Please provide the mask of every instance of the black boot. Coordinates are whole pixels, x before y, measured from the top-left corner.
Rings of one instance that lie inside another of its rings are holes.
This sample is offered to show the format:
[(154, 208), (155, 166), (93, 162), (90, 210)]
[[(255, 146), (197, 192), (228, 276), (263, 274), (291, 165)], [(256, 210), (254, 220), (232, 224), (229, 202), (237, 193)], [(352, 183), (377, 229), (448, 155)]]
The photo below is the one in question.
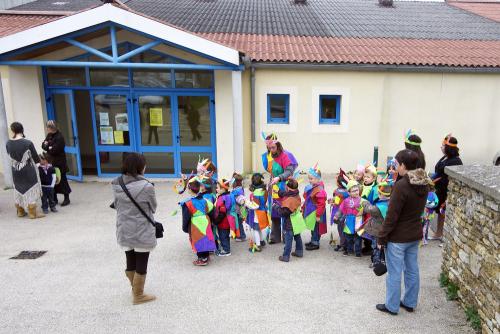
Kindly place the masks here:
[(69, 194), (64, 194), (64, 199), (62, 203), (61, 202), (61, 206), (66, 206), (70, 204)]

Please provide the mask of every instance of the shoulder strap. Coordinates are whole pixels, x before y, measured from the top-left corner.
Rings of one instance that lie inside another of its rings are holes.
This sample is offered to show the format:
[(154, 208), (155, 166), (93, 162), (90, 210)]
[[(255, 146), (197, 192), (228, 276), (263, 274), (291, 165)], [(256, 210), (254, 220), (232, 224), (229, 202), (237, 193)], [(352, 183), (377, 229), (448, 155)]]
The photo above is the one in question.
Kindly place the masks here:
[(121, 187), (128, 197), (141, 213), (153, 226), (156, 226), (154, 222), (144, 211), (135, 200), (130, 193), (124, 183), (123, 178), (121, 175), (118, 180)]

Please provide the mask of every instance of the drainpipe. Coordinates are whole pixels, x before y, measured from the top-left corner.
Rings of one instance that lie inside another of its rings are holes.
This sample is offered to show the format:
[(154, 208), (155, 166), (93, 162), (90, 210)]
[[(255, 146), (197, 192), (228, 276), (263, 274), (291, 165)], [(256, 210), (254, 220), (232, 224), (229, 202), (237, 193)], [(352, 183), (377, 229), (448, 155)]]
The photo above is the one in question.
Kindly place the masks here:
[(250, 97), (251, 119), (251, 147), (252, 167), (252, 171), (257, 171), (257, 158), (256, 135), (256, 127), (255, 104), (255, 72), (256, 70), (254, 65), (249, 57), (245, 56), (243, 60), (245, 67), (250, 69)]
[(9, 138), (8, 137), (7, 118), (4, 99), (2, 82), (1, 79), (1, 74), (0, 76), (0, 155), (2, 160), (5, 189), (9, 189), (13, 187), (12, 170), (11, 171), (10, 158), (6, 151), (6, 144)]

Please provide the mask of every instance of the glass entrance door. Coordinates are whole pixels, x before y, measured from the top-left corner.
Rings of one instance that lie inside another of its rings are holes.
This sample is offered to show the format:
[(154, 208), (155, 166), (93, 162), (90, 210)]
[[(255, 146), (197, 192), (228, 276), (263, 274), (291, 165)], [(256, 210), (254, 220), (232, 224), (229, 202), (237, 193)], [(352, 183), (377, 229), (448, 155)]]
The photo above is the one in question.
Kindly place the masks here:
[(96, 156), (98, 172), (99, 177), (103, 174), (120, 174), (124, 155), (128, 152), (134, 151), (135, 144), (134, 131), (134, 121), (130, 111), (132, 102), (128, 94), (123, 92), (111, 91), (91, 91), (92, 111), (92, 117), (94, 125), (94, 138), (96, 150)]
[(134, 99), (135, 109), (134, 113), (136, 117), (135, 122), (138, 126), (137, 137), (138, 149), (145, 157), (147, 162), (146, 173), (148, 176), (159, 177), (171, 177), (176, 175), (175, 162), (175, 154), (172, 105), (172, 97), (169, 95), (155, 94), (149, 93), (142, 95), (137, 95)]
[(48, 116), (56, 121), (60, 132), (61, 132), (65, 140), (65, 150), (68, 169), (67, 174), (67, 178), (73, 180), (82, 181), (82, 171), (77, 124), (76, 122), (74, 98), (72, 90), (51, 90), (50, 103), (51, 110)]
[(196, 167), (199, 157), (204, 158), (215, 159), (215, 121), (213, 99), (211, 94), (194, 94), (175, 95), (175, 107), (176, 111), (175, 120), (175, 137), (178, 154), (178, 169), (183, 174), (189, 173)]

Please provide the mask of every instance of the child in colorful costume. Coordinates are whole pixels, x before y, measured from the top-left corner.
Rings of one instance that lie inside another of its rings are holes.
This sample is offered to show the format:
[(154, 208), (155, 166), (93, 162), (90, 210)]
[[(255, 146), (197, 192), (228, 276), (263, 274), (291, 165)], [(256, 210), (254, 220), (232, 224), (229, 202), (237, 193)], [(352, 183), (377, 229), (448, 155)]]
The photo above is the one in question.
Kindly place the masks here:
[(251, 182), (249, 189), (251, 193), (250, 196), (250, 201), (247, 219), (247, 223), (250, 227), (253, 233), (253, 242), (251, 243), (249, 251), (254, 252), (260, 252), (265, 243), (262, 231), (269, 230), (269, 225), (267, 201), (268, 195), (264, 181), (264, 176), (260, 173), (256, 173), (252, 175)]
[(380, 251), (377, 247), (378, 234), (383, 222), (384, 222), (386, 216), (390, 197), (392, 190), (392, 182), (388, 181), (383, 181), (377, 185), (378, 196), (373, 205), (367, 201), (362, 201), (363, 212), (368, 214), (369, 217), (365, 224), (357, 231), (362, 233), (363, 237), (371, 240), (373, 252), (371, 258), (372, 262), (370, 266), (371, 267), (380, 260)]
[(236, 224), (238, 227), (239, 232), (239, 236), (234, 241), (241, 242), (246, 240), (246, 235), (243, 223), (246, 219), (247, 213), (245, 205), (245, 196), (243, 186), (243, 176), (237, 173), (233, 173), (233, 178), (231, 194), (233, 205), (234, 203), (233, 209), (237, 221)]
[(272, 227), (270, 244), (281, 242), (281, 219), (276, 211), (271, 209), (273, 202), (279, 202), (278, 190), (285, 191), (285, 181), (293, 175), (294, 171), (297, 167), (298, 163), (293, 154), (283, 149), (282, 145), (278, 140), (276, 134), (271, 134), (267, 136), (262, 132), (262, 136), (266, 142), (267, 151), (262, 154), (262, 161), (264, 169), (271, 174), (270, 189), (267, 191), (271, 194), (268, 199), (268, 207), (271, 212)]
[[(334, 217), (340, 206), (340, 205), (349, 195), (346, 188), (349, 179), (346, 173), (341, 169), (337, 177), (337, 187), (333, 193), (333, 198), (328, 201), (331, 206), (331, 210), (330, 223), (332, 226), (335, 222)], [(344, 226), (343, 226), (342, 222), (337, 225), (337, 229), (339, 237), (339, 243), (334, 249), (334, 251), (339, 251), (346, 248), (345, 240), (345, 237), (343, 231)], [(332, 237), (330, 243), (333, 247), (334, 242)]]
[(200, 183), (196, 177), (192, 177), (187, 183), (187, 187), (193, 196), (190, 198), (180, 203), (182, 210), (182, 228), (184, 232), (189, 234), (189, 238), (193, 251), (197, 253), (197, 259), (192, 264), (199, 266), (207, 266), (209, 259), (209, 252), (214, 251), (215, 249), (215, 239), (212, 231), (211, 222), (209, 214), (213, 209), (213, 205), (211, 201), (205, 199), (201, 193), (200, 195)]
[[(303, 256), (303, 247), (300, 230), (294, 230), (291, 216), (296, 215), (300, 215), (301, 201), (300, 194), (298, 188), (298, 181), (291, 179), (286, 182), (286, 190), (280, 192), (281, 205), (277, 203), (274, 203), (275, 209), (280, 215), (284, 221), (283, 227), (285, 243), (283, 255), (278, 257), (281, 262), (289, 262), (291, 255), (299, 258)], [(296, 243), (295, 252), (291, 252), (293, 239)], [(305, 225), (302, 220), (303, 227), (301, 229), (305, 228)]]
[(239, 230), (236, 228), (234, 216), (231, 214), (234, 206), (232, 200), (229, 190), (230, 186), (230, 181), (222, 178), (217, 184), (217, 193), (215, 209), (215, 225), (217, 226), (218, 234), (218, 239), (220, 242), (220, 248), (216, 253), (217, 256), (231, 256), (230, 239), (231, 235), (239, 235)]
[(320, 246), (320, 237), (327, 232), (326, 215), (326, 201), (327, 195), (324, 189), (324, 184), (321, 179), (321, 172), (316, 165), (308, 170), (308, 176), (309, 184), (305, 187), (303, 195), (305, 202), (302, 209), (303, 215), (306, 225), (311, 231), (311, 241), (306, 244), (306, 250), (317, 250)]
[(361, 198), (368, 200), (371, 203), (373, 203), (376, 197), (377, 193), (376, 181), (378, 176), (376, 167), (370, 164), (365, 169), (363, 177), (363, 182)]
[(428, 235), (429, 227), (431, 222), (434, 218), (439, 204), (439, 200), (435, 192), (429, 192), (428, 195), (426, 205), (422, 217), (423, 233), (423, 237), (422, 241), (423, 245), (427, 245), (428, 241)]
[(349, 197), (342, 202), (334, 218), (335, 222), (338, 224), (343, 220), (344, 227), (343, 231), (346, 238), (346, 248), (342, 255), (346, 256), (354, 251), (357, 258), (361, 257), (361, 238), (356, 232), (362, 223), (362, 212), (363, 214), (362, 201), (360, 194), (361, 190), (358, 182), (352, 179), (347, 185), (347, 189), (349, 193)]
[(351, 172), (353, 176), (353, 179), (357, 181), (359, 185), (362, 185), (364, 181), (365, 166), (361, 165), (363, 164), (358, 164), (354, 172)]

